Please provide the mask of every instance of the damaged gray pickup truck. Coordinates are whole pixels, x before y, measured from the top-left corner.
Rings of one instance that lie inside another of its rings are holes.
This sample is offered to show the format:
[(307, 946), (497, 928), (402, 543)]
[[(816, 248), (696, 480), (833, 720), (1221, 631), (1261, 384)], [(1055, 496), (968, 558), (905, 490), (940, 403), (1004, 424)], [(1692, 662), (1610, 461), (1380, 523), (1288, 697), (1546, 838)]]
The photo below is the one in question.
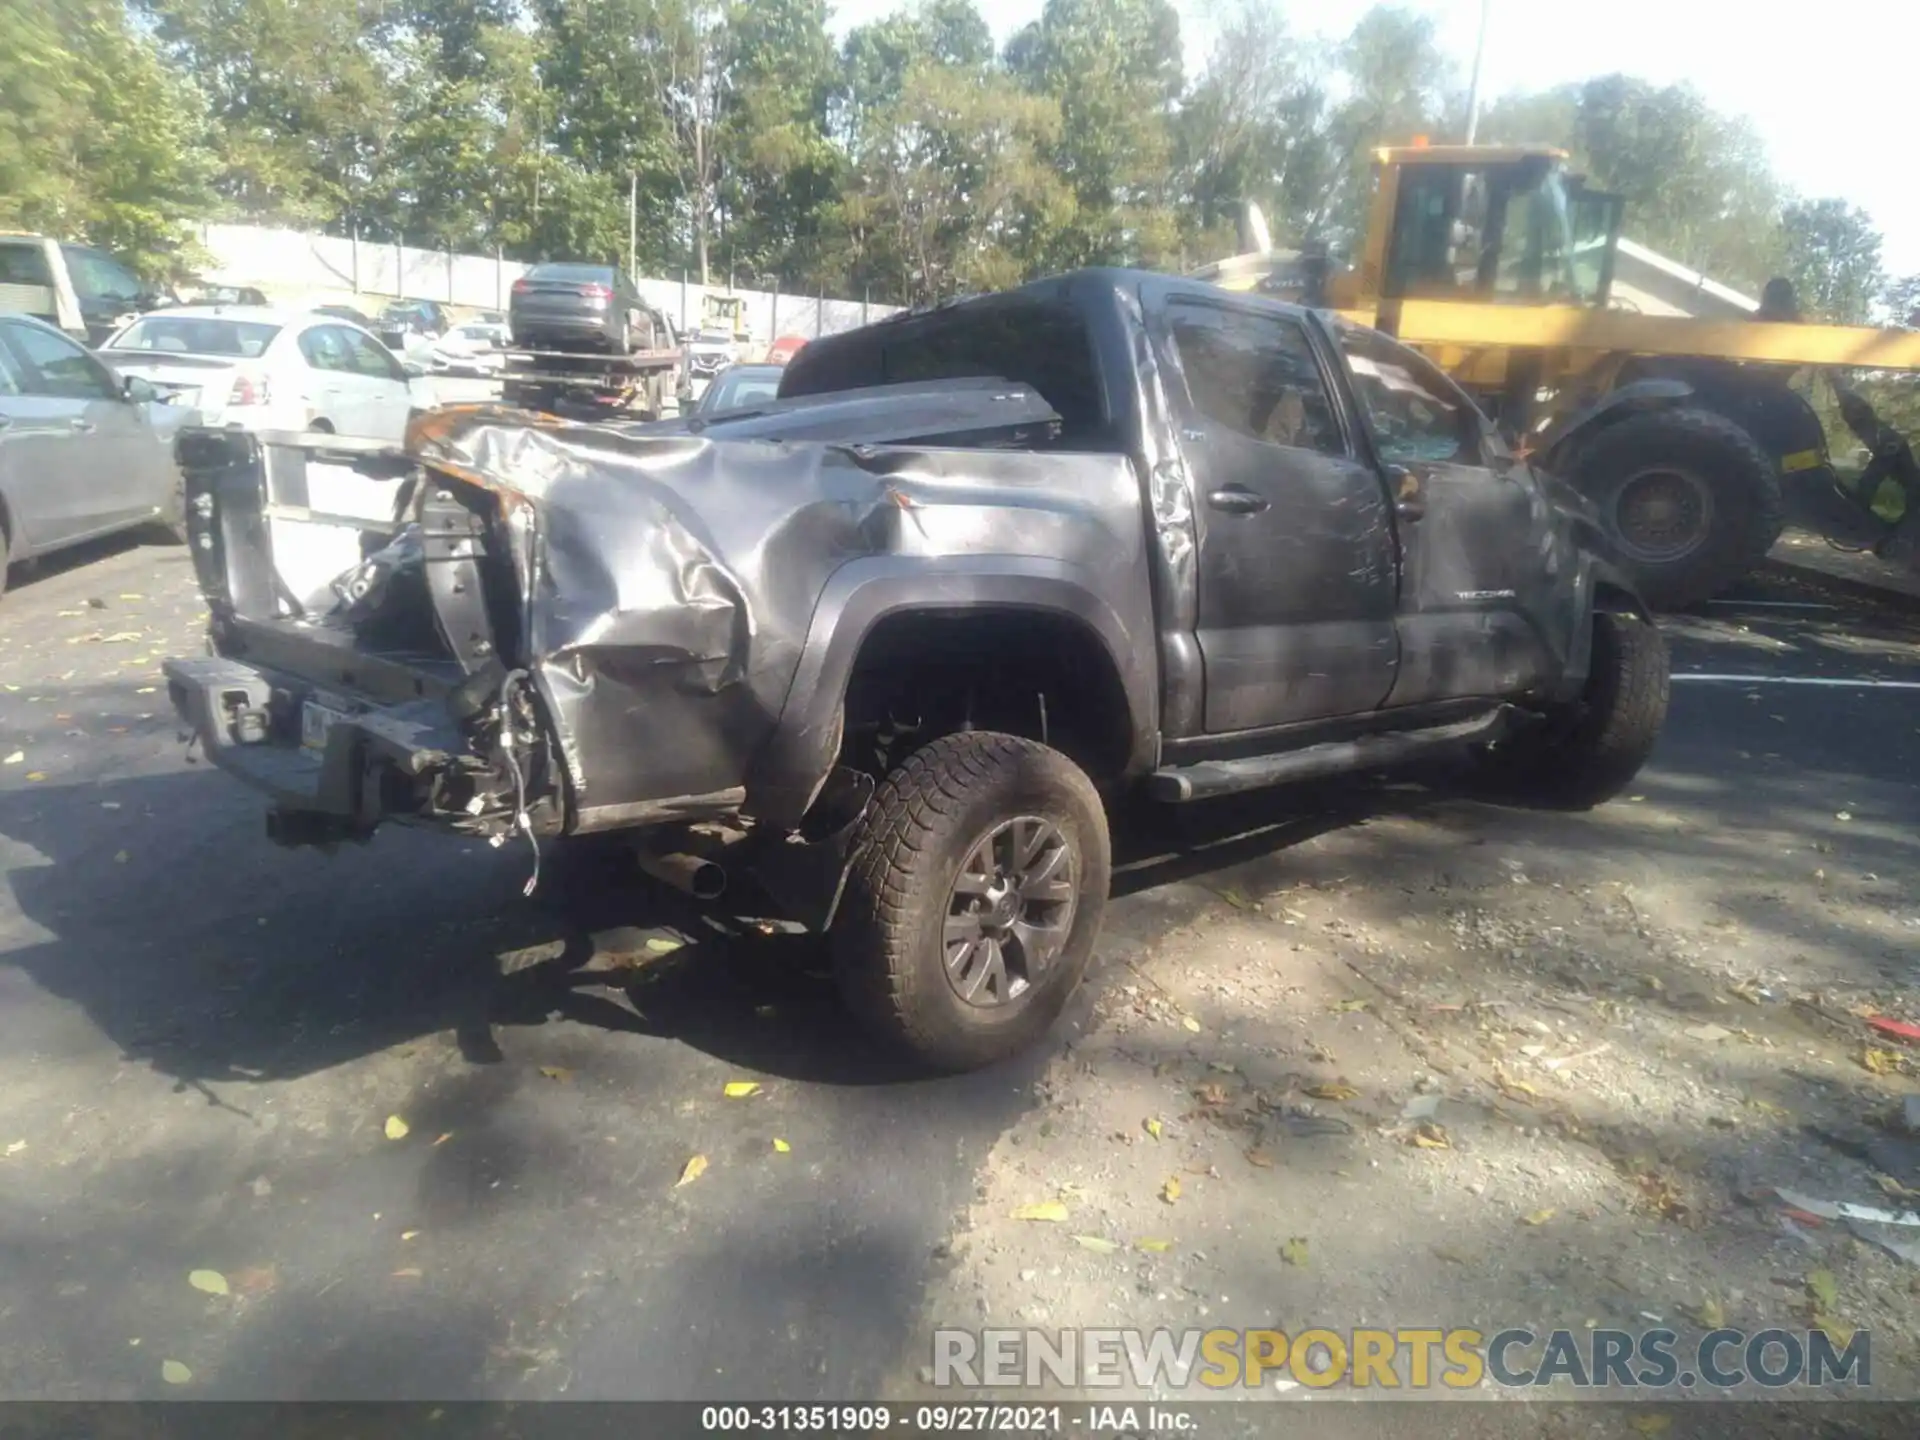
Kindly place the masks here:
[(1161, 275), (1090, 270), (816, 340), (789, 367), (778, 399), (757, 408), (661, 425), (575, 424), (493, 407), (447, 407), (416, 420), (403, 453), (335, 439), (197, 430), (181, 439), (192, 551), (211, 611), (211, 656), (167, 662), (171, 699), (212, 761), (269, 796), (268, 835), (286, 845), (362, 840), (388, 820), (543, 848), (614, 833), (649, 873), (706, 897), (742, 873), (827, 932), (850, 1007), (932, 1068), (988, 1064), (1042, 1036), (1082, 977), (1100, 929), (1110, 878), (1109, 814), (1122, 805), (1174, 805), (1303, 778), (1388, 768), (1446, 747), (1494, 794), (1583, 809), (1625, 787), (1656, 742), (1667, 704), (1667, 651), (1578, 494), (1511, 454), (1465, 394), (1411, 350), (1336, 318)]

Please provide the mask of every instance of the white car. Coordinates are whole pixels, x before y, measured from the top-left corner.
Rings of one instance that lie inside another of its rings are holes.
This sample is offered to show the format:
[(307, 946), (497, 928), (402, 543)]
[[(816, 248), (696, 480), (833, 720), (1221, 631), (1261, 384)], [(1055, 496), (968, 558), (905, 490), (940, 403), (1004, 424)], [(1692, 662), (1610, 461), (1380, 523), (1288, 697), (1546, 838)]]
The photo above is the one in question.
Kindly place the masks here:
[(455, 326), (431, 345), (429, 363), (433, 371), (486, 377), (504, 369), (506, 349), (511, 345), (509, 327), (502, 323), (470, 321)]
[(95, 353), (122, 376), (139, 376), (170, 395), (174, 403), (199, 409), (205, 424), (255, 430), (322, 431), (400, 443), (416, 406), (409, 370), (370, 333), (344, 319), (294, 310), (235, 306), (180, 307), (143, 315), (115, 333)]

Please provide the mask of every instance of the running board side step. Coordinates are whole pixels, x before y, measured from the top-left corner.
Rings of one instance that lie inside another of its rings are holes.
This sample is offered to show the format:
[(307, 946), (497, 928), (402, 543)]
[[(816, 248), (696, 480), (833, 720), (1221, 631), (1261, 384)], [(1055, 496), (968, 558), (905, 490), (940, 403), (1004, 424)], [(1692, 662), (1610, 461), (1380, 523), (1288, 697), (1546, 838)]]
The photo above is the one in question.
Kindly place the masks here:
[(1291, 782), (1394, 767), (1444, 748), (1469, 743), (1489, 743), (1503, 737), (1515, 712), (1511, 706), (1502, 706), (1472, 719), (1430, 729), (1385, 732), (1273, 754), (1160, 768), (1148, 778), (1148, 795), (1159, 802), (1184, 803)]

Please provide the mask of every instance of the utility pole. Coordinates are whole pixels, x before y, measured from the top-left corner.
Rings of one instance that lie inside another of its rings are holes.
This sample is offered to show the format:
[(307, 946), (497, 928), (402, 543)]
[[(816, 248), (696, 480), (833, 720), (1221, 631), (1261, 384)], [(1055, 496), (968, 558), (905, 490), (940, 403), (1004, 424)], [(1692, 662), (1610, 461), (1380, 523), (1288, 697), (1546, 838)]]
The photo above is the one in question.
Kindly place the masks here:
[(630, 280), (637, 284), (637, 170), (630, 170), (628, 270)]
[(1492, 0), (1482, 0), (1480, 25), (1471, 77), (1467, 119), (1464, 143), (1470, 145), (1475, 142), (1481, 109), (1483, 66), (1487, 42)]

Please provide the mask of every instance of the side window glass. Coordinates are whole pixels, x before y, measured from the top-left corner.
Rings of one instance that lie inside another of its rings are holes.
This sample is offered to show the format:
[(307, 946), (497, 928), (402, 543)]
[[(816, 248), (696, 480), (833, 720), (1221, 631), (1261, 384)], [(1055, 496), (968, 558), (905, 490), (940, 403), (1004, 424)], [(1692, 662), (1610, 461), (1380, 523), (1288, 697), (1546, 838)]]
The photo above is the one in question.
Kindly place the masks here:
[(299, 347), (303, 356), (313, 368), (324, 371), (337, 372), (350, 369), (346, 348), (341, 341), (342, 332), (336, 327), (322, 326), (308, 330), (300, 337)]
[(1281, 446), (1309, 449), (1328, 455), (1346, 455), (1346, 448), (1309, 338), (1294, 320), (1194, 303), (1176, 302), (1168, 308), (1172, 331), (1189, 392), (1196, 407), (1211, 421), (1246, 437)]
[(1471, 465), (1482, 463), (1482, 421), (1466, 397), (1443, 379), (1420, 357), (1377, 332), (1343, 325), (1338, 331), (1356, 395), (1369, 424), (1379, 454), (1384, 461), (1397, 464), (1448, 463)]
[(81, 249), (67, 249), (65, 253), (69, 271), (77, 294), (82, 299), (131, 304), (139, 300), (142, 288), (138, 278), (121, 264), (100, 253)]
[(11, 327), (11, 338), (32, 371), (26, 378), (25, 393), (67, 399), (90, 400), (115, 398), (116, 389), (98, 364), (79, 347), (64, 338), (34, 327), (22, 325)]
[(23, 395), (27, 389), (27, 378), (25, 372), (8, 348), (7, 338), (17, 327), (0, 325), (0, 398)]
[(406, 377), (387, 351), (369, 338), (353, 331), (341, 331), (351, 348), (353, 367), (360, 373), (371, 378), (404, 382)]

